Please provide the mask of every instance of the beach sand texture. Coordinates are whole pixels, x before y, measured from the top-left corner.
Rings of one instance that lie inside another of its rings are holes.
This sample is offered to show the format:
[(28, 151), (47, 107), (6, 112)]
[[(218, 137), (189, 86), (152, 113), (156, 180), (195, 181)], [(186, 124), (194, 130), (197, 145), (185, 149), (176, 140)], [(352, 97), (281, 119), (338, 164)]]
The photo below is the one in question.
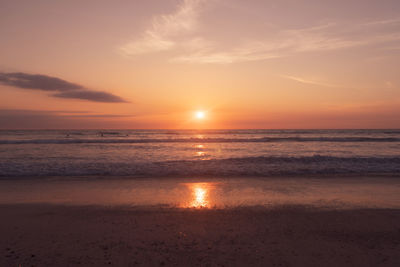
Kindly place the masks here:
[(189, 209), (150, 207), (137, 208), (125, 207), (63, 206), (34, 204), (36, 205), (0, 205), (2, 217), (0, 221), (0, 247), (2, 254), (0, 258), (0, 266), (176, 266), (400, 266), (400, 209), (325, 210), (301, 206), (284, 206), (268, 209), (260, 207), (227, 209)]
[(396, 177), (295, 178), (282, 178), (211, 180), (203, 179), (83, 180), (1, 180), (0, 219), (0, 266), (218, 266), (400, 266), (400, 230), (399, 183)]

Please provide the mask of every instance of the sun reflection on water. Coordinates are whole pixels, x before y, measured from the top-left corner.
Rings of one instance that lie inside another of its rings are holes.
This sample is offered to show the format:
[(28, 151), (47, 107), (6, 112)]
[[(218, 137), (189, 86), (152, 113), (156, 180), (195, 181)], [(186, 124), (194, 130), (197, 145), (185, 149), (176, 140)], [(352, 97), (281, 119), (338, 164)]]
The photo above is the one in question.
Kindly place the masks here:
[(205, 152), (201, 151), (197, 151), (196, 154), (198, 157), (202, 157), (205, 156)]
[(206, 153), (207, 152), (203, 151), (205, 147), (203, 144), (195, 144), (194, 147), (196, 151), (194, 152), (196, 156), (197, 157), (203, 159), (205, 159), (206, 155)]

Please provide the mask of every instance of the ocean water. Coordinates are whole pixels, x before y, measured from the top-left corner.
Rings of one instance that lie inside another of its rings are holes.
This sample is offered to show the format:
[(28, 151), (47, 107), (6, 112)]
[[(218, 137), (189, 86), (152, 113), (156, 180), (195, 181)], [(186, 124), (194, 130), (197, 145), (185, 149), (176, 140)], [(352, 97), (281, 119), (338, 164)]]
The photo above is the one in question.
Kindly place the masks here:
[(60, 176), (65, 177), (84, 176), (125, 177), (245, 177), (324, 174), (329, 175), (349, 174), (356, 175), (383, 174), (400, 175), (400, 130), (11, 130), (1, 130), (0, 135), (0, 178), (19, 177), (30, 177), (34, 178)]

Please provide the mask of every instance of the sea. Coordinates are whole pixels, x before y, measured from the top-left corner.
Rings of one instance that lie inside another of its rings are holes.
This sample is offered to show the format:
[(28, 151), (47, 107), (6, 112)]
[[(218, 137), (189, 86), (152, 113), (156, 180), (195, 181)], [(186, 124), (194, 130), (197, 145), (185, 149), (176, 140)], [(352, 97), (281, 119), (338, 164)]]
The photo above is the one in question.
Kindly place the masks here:
[(23, 178), (60, 177), (66, 178), (82, 176), (89, 177), (119, 178), (174, 177), (265, 177), (324, 175), (330, 176), (339, 175), (400, 175), (400, 130), (269, 130), (260, 129), (256, 130), (0, 130), (0, 178), (14, 179)]

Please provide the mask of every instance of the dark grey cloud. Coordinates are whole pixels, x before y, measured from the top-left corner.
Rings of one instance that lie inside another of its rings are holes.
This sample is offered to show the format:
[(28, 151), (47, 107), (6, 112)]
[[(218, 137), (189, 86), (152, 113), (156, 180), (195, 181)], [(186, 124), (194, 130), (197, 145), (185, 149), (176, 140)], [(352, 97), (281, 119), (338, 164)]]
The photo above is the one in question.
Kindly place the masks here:
[(127, 118), (136, 117), (133, 115), (124, 115), (106, 114), (92, 114), (84, 115), (86, 114), (77, 115), (73, 115), (69, 114), (67, 115), (63, 115), (64, 117), (73, 118)]
[(57, 93), (51, 94), (52, 97), (65, 98), (86, 100), (95, 102), (114, 103), (126, 103), (129, 102), (120, 97), (107, 92), (91, 90), (83, 86), (60, 79), (60, 78), (37, 74), (30, 74), (18, 72), (14, 73), (8, 73), (0, 72), (0, 83), (5, 85), (23, 89), (28, 89), (46, 91), (52, 91)]
[(52, 96), (60, 98), (70, 98), (83, 99), (91, 101), (102, 102), (115, 103), (119, 103), (128, 102), (126, 101), (120, 97), (106, 92), (98, 91), (93, 91), (85, 89), (83, 90), (78, 90), (62, 92), (54, 94)]
[(36, 74), (28, 74), (19, 72), (17, 73), (0, 73), (0, 82), (6, 85), (26, 89), (34, 89), (46, 91), (60, 91), (77, 90), (84, 88), (80, 85), (68, 82), (59, 78)]

